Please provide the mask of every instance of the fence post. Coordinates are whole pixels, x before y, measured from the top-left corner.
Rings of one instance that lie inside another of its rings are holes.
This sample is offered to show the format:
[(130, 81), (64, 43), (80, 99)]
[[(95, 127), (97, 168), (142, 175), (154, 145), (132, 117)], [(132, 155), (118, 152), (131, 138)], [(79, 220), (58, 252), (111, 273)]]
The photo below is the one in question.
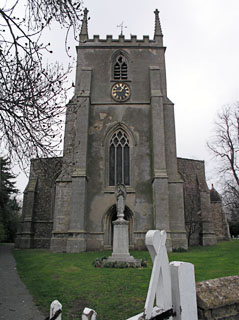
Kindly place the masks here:
[[(147, 320), (152, 319), (161, 315), (161, 319), (168, 319), (172, 320), (173, 311), (172, 306), (171, 278), (168, 257), (166, 247), (165, 245), (167, 236), (166, 231), (151, 230), (146, 233), (145, 243), (147, 247), (151, 257), (153, 265), (149, 287), (143, 313), (139, 314), (128, 319), (129, 320)], [(156, 301), (156, 307), (154, 305)]]
[(197, 314), (196, 291), (195, 283), (194, 268), (193, 264), (189, 263), (175, 261), (170, 263), (171, 278), (172, 288), (172, 300), (174, 311), (176, 311), (176, 316), (173, 320), (197, 320), (198, 318)]
[(97, 317), (97, 313), (92, 309), (86, 307), (83, 311), (82, 316), (82, 320), (96, 320)]
[(154, 305), (154, 301), (156, 297), (156, 306), (163, 310), (167, 310), (172, 308), (171, 283), (169, 264), (166, 247), (165, 245), (167, 236), (165, 231), (151, 230), (147, 232), (145, 242), (152, 259), (153, 265), (151, 277), (147, 296), (145, 304), (145, 311), (146, 319), (150, 319), (152, 315)]
[[(62, 320), (61, 314), (62, 310), (62, 304), (57, 300), (55, 300), (51, 303), (50, 308), (50, 319), (51, 319), (55, 316), (57, 316), (56, 318), (53, 319), (58, 320)], [(61, 310), (60, 314), (59, 312), (59, 310)], [(57, 315), (59, 313), (58, 317)]]

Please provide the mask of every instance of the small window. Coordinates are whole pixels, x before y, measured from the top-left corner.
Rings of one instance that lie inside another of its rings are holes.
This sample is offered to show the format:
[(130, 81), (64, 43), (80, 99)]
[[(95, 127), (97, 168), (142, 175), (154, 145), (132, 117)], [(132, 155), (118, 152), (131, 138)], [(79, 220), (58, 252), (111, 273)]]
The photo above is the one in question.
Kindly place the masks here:
[(119, 80), (124, 80), (128, 79), (128, 69), (127, 62), (123, 55), (119, 55), (116, 59), (115, 63), (114, 64), (114, 79)]
[(118, 184), (118, 183), (122, 183), (126, 185), (130, 185), (130, 151), (129, 140), (125, 132), (121, 129), (115, 132), (110, 141), (109, 152), (109, 185), (114, 186)]

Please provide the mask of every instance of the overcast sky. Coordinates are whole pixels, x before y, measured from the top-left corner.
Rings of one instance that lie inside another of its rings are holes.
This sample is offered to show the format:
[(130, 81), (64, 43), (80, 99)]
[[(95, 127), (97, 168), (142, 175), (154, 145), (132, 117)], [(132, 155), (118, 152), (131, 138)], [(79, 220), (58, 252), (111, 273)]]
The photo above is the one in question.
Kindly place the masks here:
[[(119, 1), (105, 0), (85, 0), (83, 5), (89, 9), (89, 18), (88, 28), (90, 39), (95, 34), (99, 34), (101, 38), (105, 38), (107, 34), (118, 37), (121, 29), (116, 26), (124, 22), (124, 31), (125, 37), (130, 38), (130, 34), (137, 35), (139, 39), (148, 34), (152, 40), (154, 29), (154, 10), (158, 7), (164, 39), (164, 44), (167, 48), (166, 53), (166, 62), (168, 93), (168, 97), (175, 105), (175, 113), (177, 144), (177, 153), (179, 157), (205, 160), (208, 181), (216, 183), (212, 173), (214, 161), (209, 161), (211, 157), (205, 144), (213, 132), (213, 125), (217, 112), (223, 105), (233, 103), (239, 100), (239, 0), (124, 0)], [(50, 58), (59, 60), (67, 64), (67, 57), (64, 51), (64, 32), (57, 27), (47, 34), (53, 46), (54, 53)], [(23, 190), (28, 180), (20, 177), (18, 187)], [(78, 43), (70, 41), (73, 48)], [(73, 56), (76, 49), (72, 49)]]

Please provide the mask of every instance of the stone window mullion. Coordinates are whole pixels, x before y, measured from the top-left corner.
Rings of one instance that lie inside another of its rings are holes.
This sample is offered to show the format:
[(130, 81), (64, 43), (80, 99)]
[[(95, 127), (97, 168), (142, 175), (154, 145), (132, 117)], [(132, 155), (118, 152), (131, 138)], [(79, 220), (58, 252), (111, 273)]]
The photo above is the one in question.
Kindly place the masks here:
[(124, 56), (123, 55), (119, 55), (116, 59), (116, 60), (113, 66), (114, 79), (117, 80), (127, 80), (128, 78), (128, 67), (127, 62)]
[(113, 186), (119, 183), (123, 183), (127, 185), (131, 184), (130, 183), (130, 172), (129, 168), (130, 168), (129, 148), (130, 150), (128, 138), (125, 132), (121, 130), (118, 130), (118, 131), (114, 133), (110, 141), (109, 152), (109, 186)]

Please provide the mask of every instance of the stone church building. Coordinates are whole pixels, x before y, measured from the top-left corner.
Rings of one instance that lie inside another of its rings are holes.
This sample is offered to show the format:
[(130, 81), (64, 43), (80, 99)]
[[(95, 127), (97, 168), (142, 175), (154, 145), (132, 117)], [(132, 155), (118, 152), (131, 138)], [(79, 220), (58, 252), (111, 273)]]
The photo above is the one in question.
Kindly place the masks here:
[(119, 183), (124, 183), (127, 193), (125, 213), (125, 219), (129, 221), (129, 236), (130, 248), (143, 249), (146, 232), (150, 229), (166, 229), (168, 238), (167, 245), (169, 250), (188, 247), (187, 233), (193, 244), (212, 245), (216, 243), (217, 238), (228, 238), (225, 229), (226, 221), (222, 220), (218, 228), (220, 237), (216, 235), (214, 228), (213, 213), (210, 195), (205, 179), (204, 161), (177, 158), (175, 133), (174, 106), (167, 96), (165, 57), (165, 50), (158, 9), (155, 13), (155, 32), (152, 40), (146, 35), (141, 41), (134, 36), (127, 40), (122, 33), (117, 40), (108, 35), (105, 40), (95, 35), (92, 40), (88, 38), (88, 12), (85, 8), (77, 52), (77, 62), (75, 94), (67, 106), (63, 157), (38, 160), (32, 160), (29, 182), (24, 193), (23, 215), (16, 243), (17, 248), (49, 248), (56, 252), (75, 252), (112, 248), (112, 223), (116, 218), (115, 186)]

